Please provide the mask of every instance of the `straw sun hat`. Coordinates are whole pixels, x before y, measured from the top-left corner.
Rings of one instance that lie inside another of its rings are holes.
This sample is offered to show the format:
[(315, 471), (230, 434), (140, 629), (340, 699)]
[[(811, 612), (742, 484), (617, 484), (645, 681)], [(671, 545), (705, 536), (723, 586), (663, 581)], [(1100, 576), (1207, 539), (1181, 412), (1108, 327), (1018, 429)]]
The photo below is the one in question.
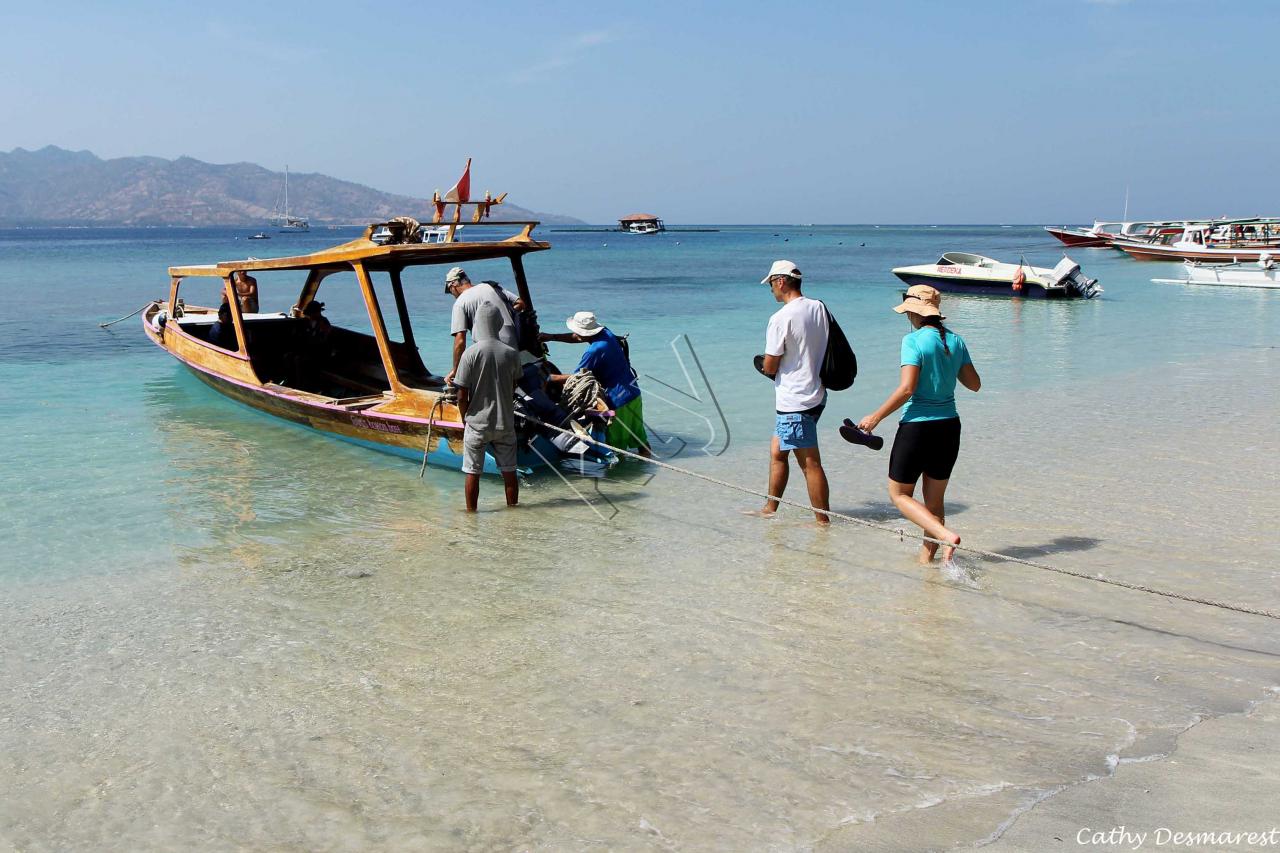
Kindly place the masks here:
[(936, 316), (945, 320), (939, 309), (941, 294), (937, 289), (927, 285), (912, 285), (905, 293), (901, 304), (894, 307), (894, 311), (901, 314), (909, 312), (922, 317)]

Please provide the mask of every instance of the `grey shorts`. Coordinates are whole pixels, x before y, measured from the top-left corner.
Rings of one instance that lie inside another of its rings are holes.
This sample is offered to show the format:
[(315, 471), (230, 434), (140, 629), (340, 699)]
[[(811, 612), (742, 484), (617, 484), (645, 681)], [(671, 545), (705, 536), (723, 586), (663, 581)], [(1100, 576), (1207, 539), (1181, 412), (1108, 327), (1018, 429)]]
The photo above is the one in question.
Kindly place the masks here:
[(486, 447), (492, 446), (492, 452), (499, 471), (504, 473), (516, 471), (517, 465), (517, 436), (514, 431), (486, 430), (475, 429), (467, 424), (464, 430), (462, 471), (467, 474), (478, 474), (483, 473)]

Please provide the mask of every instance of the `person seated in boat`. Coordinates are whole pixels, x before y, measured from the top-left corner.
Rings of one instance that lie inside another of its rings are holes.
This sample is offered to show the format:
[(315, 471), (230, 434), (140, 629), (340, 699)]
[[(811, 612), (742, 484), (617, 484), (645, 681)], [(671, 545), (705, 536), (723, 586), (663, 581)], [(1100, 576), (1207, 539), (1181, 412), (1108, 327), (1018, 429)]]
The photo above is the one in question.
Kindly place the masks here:
[(454, 378), (458, 391), (457, 407), (464, 424), (462, 471), (465, 475), (464, 497), (467, 512), (475, 512), (477, 508), (480, 476), (483, 471), (486, 450), (490, 448), (504, 481), (507, 506), (518, 505), (517, 452), (517, 435), (515, 423), (515, 390), (522, 373), (518, 351), (498, 338), (503, 319), (496, 306), (486, 303), (478, 306), (474, 318), (474, 343), (463, 353)]
[(521, 298), (500, 287), (496, 282), (484, 281), (474, 286), (463, 268), (455, 267), (448, 271), (444, 284), (445, 292), (453, 296), (455, 301), (452, 311), (450, 333), (454, 339), (451, 370), (445, 377), (446, 383), (452, 383), (466, 345), (467, 334), (472, 331), (477, 310), (481, 304), (490, 304), (498, 311), (502, 323), (497, 338), (519, 352), (519, 330), (517, 313), (526, 310), (526, 305)]
[(238, 343), (229, 303), (224, 301), (219, 307), (216, 322), (210, 327), (209, 342), (214, 345), (230, 351), (238, 351)]
[(336, 354), (332, 339), (333, 328), (329, 320), (323, 315), (324, 303), (312, 299), (303, 310), (303, 323), (297, 330), (293, 349), (284, 356), (290, 378), (286, 384), (304, 389), (316, 386), (319, 372), (328, 369)]
[(259, 312), (258, 285), (257, 280), (243, 271), (239, 271), (233, 274), (232, 282), (243, 314), (253, 314)]
[[(545, 334), (538, 336), (541, 341), (588, 344), (575, 371), (590, 370), (604, 389), (615, 415), (607, 429), (605, 441), (611, 446), (627, 450), (635, 449), (638, 454), (647, 458), (652, 455), (643, 419), (642, 398), (636, 375), (622, 342), (611, 330), (599, 323), (593, 312), (581, 310), (565, 321), (569, 334)], [(554, 374), (549, 377), (549, 382), (562, 383), (570, 376), (566, 374)]]

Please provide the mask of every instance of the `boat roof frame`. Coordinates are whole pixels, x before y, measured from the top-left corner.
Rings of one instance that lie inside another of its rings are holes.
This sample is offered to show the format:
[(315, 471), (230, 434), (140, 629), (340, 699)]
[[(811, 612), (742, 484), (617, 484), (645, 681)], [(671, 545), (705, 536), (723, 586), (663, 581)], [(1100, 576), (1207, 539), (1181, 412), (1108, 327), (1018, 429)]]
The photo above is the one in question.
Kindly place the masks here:
[(360, 238), (309, 254), (275, 258), (249, 258), (210, 264), (175, 266), (169, 268), (170, 278), (205, 277), (227, 278), (234, 272), (279, 271), (339, 271), (359, 265), (371, 271), (399, 270), (409, 266), (456, 264), (469, 261), (503, 258), (519, 258), (526, 254), (551, 248), (550, 243), (534, 239), (531, 232), (540, 222), (533, 220), (483, 222), (483, 226), (517, 226), (521, 229), (514, 235), (501, 240), (430, 243), (378, 244), (370, 238), (383, 223), (370, 224)]

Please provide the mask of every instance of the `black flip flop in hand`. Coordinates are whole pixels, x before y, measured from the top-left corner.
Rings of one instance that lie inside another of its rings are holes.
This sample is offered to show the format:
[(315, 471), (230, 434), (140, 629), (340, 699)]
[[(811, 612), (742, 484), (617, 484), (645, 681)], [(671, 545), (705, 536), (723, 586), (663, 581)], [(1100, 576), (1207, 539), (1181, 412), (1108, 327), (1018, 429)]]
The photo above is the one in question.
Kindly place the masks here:
[(863, 445), (877, 451), (883, 448), (884, 438), (862, 430), (846, 417), (839, 429), (840, 436), (850, 443)]

